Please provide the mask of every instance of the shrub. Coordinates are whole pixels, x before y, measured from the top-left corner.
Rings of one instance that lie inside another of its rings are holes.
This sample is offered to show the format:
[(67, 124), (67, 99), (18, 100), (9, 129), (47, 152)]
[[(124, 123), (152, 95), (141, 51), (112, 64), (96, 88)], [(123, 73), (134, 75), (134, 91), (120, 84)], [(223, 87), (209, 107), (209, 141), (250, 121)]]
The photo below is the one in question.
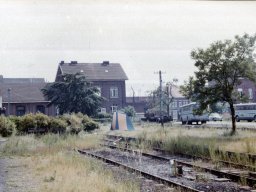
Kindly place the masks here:
[(67, 132), (71, 134), (77, 134), (82, 131), (83, 126), (82, 125), (82, 118), (78, 116), (80, 116), (79, 114), (77, 117), (77, 115), (73, 113), (71, 114), (65, 114), (60, 118), (66, 121), (68, 125), (67, 128)]
[(37, 113), (34, 115), (35, 123), (35, 127), (38, 131), (38, 129), (42, 129), (46, 131), (48, 131), (49, 127), (50, 118), (46, 115), (41, 113)]
[(66, 121), (62, 119), (58, 118), (51, 118), (49, 124), (49, 131), (53, 133), (65, 133), (66, 131), (66, 129), (68, 125)]
[(99, 127), (98, 123), (94, 122), (96, 121), (91, 120), (89, 121), (84, 124), (83, 125), (84, 131), (85, 131), (89, 132), (95, 130), (95, 129), (99, 129)]
[(112, 115), (108, 113), (99, 113), (94, 117), (97, 118), (101, 119), (104, 118), (110, 118), (111, 120), (112, 116)]
[(14, 133), (15, 129), (15, 123), (13, 122), (9, 119), (3, 116), (0, 116), (0, 134), (4, 137), (8, 137), (12, 135)]
[(135, 108), (132, 106), (128, 106), (124, 108), (120, 111), (123, 111), (126, 115), (130, 117), (134, 117), (136, 114)]
[(18, 128), (18, 133), (26, 133), (30, 130), (28, 129), (32, 129), (37, 132), (47, 132), (49, 127), (50, 118), (46, 115), (41, 113), (36, 113), (38, 114), (28, 114), (22, 117), (21, 116), (19, 121), (18, 122), (18, 117), (14, 118), (16, 122), (18, 125), (16, 124)]
[(22, 117), (18, 116), (9, 116), (8, 119), (9, 119), (16, 125), (16, 129), (18, 133), (20, 132), (19, 129), (20, 131)]
[(18, 128), (18, 132), (19, 134), (22, 133), (27, 133), (29, 129), (35, 128), (36, 122), (36, 121), (33, 114), (28, 114), (26, 115), (21, 117), (21, 119), (20, 124)]

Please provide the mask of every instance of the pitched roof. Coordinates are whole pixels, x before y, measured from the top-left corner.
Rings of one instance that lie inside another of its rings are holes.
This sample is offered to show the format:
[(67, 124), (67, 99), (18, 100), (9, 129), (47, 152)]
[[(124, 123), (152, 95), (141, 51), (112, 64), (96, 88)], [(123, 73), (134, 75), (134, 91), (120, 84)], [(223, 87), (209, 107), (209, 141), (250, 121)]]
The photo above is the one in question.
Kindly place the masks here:
[(5, 78), (1, 80), (0, 79), (0, 83), (20, 83), (18, 84), (23, 83), (43, 83), (45, 82), (43, 78)]
[(46, 84), (45, 82), (33, 83), (33, 81), (31, 82), (20, 82), (10, 83), (0, 82), (0, 94), (3, 98), (3, 103), (5, 103), (9, 102), (8, 95), (8, 89), (10, 89), (10, 103), (25, 103), (42, 102), (46, 102), (46, 100), (43, 95), (41, 91), (41, 90)]
[(71, 74), (80, 73), (85, 75), (88, 80), (99, 80), (97, 81), (106, 80), (128, 80), (128, 78), (124, 71), (122, 67), (119, 63), (111, 63), (107, 62), (99, 63), (79, 63), (75, 62), (67, 63), (61, 62), (59, 66), (60, 69), (62, 74)]

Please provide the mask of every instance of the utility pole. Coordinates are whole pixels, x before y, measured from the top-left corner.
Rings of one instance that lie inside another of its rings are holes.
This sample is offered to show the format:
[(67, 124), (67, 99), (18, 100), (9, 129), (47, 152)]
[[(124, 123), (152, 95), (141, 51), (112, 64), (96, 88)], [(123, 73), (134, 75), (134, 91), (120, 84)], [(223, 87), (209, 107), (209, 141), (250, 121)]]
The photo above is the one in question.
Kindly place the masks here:
[(10, 104), (11, 92), (11, 88), (8, 88), (8, 117), (10, 114)]
[(162, 92), (162, 73), (160, 69), (159, 74), (160, 88), (160, 116), (161, 126), (164, 127), (163, 121), (162, 108), (162, 103), (163, 105), (162, 101), (163, 103)]
[(131, 87), (131, 88), (133, 92), (133, 106), (135, 109), (135, 92), (132, 86)]

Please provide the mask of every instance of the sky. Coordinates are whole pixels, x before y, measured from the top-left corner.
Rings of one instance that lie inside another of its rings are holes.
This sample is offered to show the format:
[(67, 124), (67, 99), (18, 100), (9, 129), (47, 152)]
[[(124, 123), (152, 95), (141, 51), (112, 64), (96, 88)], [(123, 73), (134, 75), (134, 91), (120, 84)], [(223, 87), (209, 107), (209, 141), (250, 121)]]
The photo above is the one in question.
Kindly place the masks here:
[(166, 83), (175, 78), (179, 80), (178, 84), (182, 84), (195, 70), (194, 63), (190, 56), (192, 50), (198, 48), (205, 48), (215, 41), (229, 39), (233, 39), (235, 35), (252, 34), (256, 33), (256, 2), (250, 1), (179, 1), (157, 0), (69, 0), (36, 0), (15, 0), (11, 1), (0, 0), (0, 74), (6, 77), (41, 77), (50, 82), (54, 81), (59, 62), (63, 60), (66, 62), (75, 61), (86, 63), (98, 63), (104, 61), (108, 61), (121, 64), (129, 79), (126, 83), (127, 96), (131, 96), (133, 87), (136, 97), (145, 95), (159, 84), (159, 77), (157, 73), (160, 69), (163, 73), (163, 82)]

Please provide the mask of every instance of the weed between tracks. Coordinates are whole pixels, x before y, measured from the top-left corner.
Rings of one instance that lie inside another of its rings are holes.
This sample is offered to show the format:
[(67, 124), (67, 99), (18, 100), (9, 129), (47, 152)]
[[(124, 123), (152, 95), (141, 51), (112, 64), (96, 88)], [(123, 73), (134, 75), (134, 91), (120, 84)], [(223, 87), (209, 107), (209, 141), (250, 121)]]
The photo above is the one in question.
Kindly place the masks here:
[(64, 136), (54, 135), (46, 135), (41, 137), (37, 137), (33, 135), (12, 137), (5, 144), (0, 151), (2, 157), (6, 157), (8, 156), (13, 159), (21, 159), (23, 164), (25, 164), (30, 174), (27, 181), (28, 183), (22, 183), (26, 185), (29, 183), (35, 183), (38, 185), (34, 191), (55, 191), (68, 192), (72, 191), (105, 192), (110, 192), (139, 191), (139, 187), (135, 184), (128, 181), (116, 181), (113, 176), (111, 171), (106, 170), (100, 162), (90, 158), (84, 157), (76, 153), (73, 149), (76, 148), (97, 148), (99, 145), (101, 136), (91, 135), (82, 135), (78, 136), (68, 135)]
[(139, 143), (140, 147), (144, 150), (152, 149), (152, 147), (160, 147), (172, 153), (181, 153), (183, 154), (199, 156), (211, 158), (212, 160), (216, 162), (216, 167), (220, 167), (218, 160), (223, 160), (241, 164), (245, 165), (256, 166), (255, 164), (249, 160), (248, 156), (244, 155), (243, 156), (239, 155), (231, 156), (225, 153), (217, 153), (216, 150), (223, 151), (230, 151), (246, 153), (252, 153), (256, 154), (256, 132), (238, 130), (238, 134), (234, 136), (228, 136), (227, 130), (211, 128), (190, 128), (174, 127), (170, 124), (169, 126), (167, 123), (163, 129), (159, 124), (145, 123), (143, 125), (137, 126), (137, 130), (134, 132), (127, 132), (121, 135), (128, 136), (135, 136), (142, 140), (147, 140), (147, 142)]

